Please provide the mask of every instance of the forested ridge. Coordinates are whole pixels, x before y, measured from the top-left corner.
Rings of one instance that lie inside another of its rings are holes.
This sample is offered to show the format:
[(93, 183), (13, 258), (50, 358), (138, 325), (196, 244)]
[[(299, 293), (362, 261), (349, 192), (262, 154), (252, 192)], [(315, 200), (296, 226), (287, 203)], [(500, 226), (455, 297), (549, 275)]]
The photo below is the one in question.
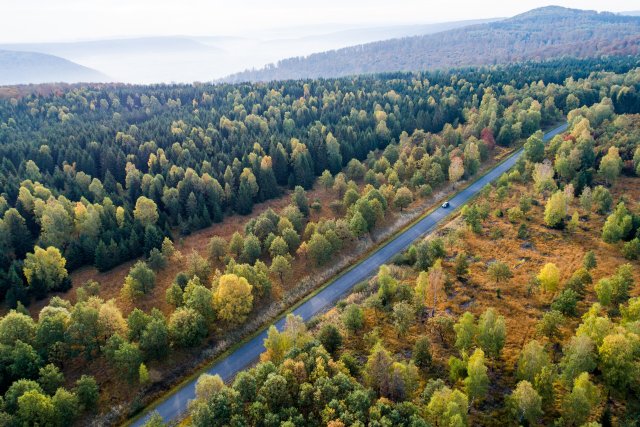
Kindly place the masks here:
[[(188, 367), (192, 359), (264, 312), (259, 311), (297, 291), (300, 270), (318, 274), (412, 204), (425, 200), (445, 184), (475, 177), (481, 168), (525, 138), (532, 161), (540, 156), (540, 128), (582, 112), (596, 126), (614, 115), (640, 111), (638, 59), (619, 57), (601, 61), (567, 59), (513, 66), (320, 80), (277, 82), (266, 84), (146, 86), (72, 86), (45, 96), (34, 94), (0, 101), (0, 238), (3, 293), (6, 305), (12, 309), (0, 320), (1, 390), (0, 418), (10, 424), (66, 425), (97, 410), (113, 423), (138, 411), (150, 392), (166, 387), (163, 376), (177, 366)], [(176, 239), (230, 216), (251, 213), (255, 203), (280, 197), (285, 190), (291, 192), (283, 209), (267, 209), (247, 220), (229, 236), (212, 236), (204, 251), (183, 255), (173, 247)], [(72, 294), (57, 294), (33, 319), (24, 307), (31, 302), (69, 289), (71, 270), (92, 263), (102, 272), (136, 257), (117, 292), (106, 299), (101, 284), (93, 281), (76, 285)], [(579, 154), (566, 147), (557, 150), (566, 157), (563, 177), (580, 192), (601, 176), (575, 165), (575, 158), (594, 146), (579, 140)], [(609, 164), (602, 176), (615, 181), (617, 158), (598, 151), (588, 162)], [(330, 195), (326, 206), (308, 196), (314, 185)], [(183, 266), (164, 288), (156, 286), (175, 265)], [(630, 150), (620, 151), (626, 171), (635, 159)], [(421, 245), (417, 256), (428, 256), (434, 250)]]
[(381, 41), (298, 57), (285, 59), (261, 69), (244, 71), (230, 76), (225, 81), (260, 81), (326, 77), (337, 77), (349, 75), (398, 71), (417, 71), (451, 67), (488, 65), (530, 60), (540, 60), (565, 56), (581, 58), (614, 55), (638, 54), (640, 45), (640, 17), (635, 17), (550, 6), (541, 8), (504, 20), (446, 31), (434, 34)]

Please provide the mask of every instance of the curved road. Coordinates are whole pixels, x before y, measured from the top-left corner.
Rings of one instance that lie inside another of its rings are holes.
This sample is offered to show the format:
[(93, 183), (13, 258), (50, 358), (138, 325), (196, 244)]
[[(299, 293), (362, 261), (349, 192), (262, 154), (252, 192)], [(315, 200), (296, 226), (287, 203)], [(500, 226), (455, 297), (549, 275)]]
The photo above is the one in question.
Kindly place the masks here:
[[(438, 208), (402, 233), (390, 242), (370, 255), (358, 265), (341, 276), (294, 310), (293, 314), (301, 317), (306, 321), (336, 302), (354, 286), (376, 272), (378, 268), (398, 253), (406, 249), (415, 240), (431, 230), (454, 209), (462, 205), (474, 196), (485, 186), (495, 180), (512, 167), (523, 153), (522, 148), (506, 160), (450, 199), (449, 209)], [(267, 335), (267, 327), (261, 333), (209, 368), (206, 373), (219, 375), (226, 381), (230, 380), (235, 374), (251, 365), (265, 349), (263, 343)], [(176, 420), (186, 411), (189, 401), (195, 398), (195, 386), (197, 379), (194, 379), (170, 394), (156, 406), (148, 409), (146, 414), (137, 418), (131, 425), (141, 427), (148, 418), (151, 411), (157, 411), (165, 421)], [(566, 123), (543, 135), (545, 143), (568, 128)], [(285, 321), (284, 317), (274, 324), (281, 331)]]

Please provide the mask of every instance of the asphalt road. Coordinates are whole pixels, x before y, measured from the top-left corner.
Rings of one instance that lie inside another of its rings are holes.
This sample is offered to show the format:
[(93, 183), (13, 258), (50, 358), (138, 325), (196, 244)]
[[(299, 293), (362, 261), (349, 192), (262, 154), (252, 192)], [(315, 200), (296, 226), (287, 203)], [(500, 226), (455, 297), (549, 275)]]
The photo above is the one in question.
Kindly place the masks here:
[[(498, 178), (512, 167), (523, 153), (522, 148), (512, 156), (450, 199), (450, 207), (446, 209), (440, 207), (409, 228), (393, 240), (370, 255), (358, 265), (341, 276), (294, 310), (293, 314), (300, 316), (306, 321), (336, 302), (354, 286), (375, 273), (384, 264), (395, 255), (404, 250), (417, 238), (429, 232), (454, 209), (462, 205), (474, 196), (485, 186)], [(265, 349), (263, 343), (267, 335), (267, 327), (262, 332), (208, 369), (206, 373), (219, 375), (226, 381), (232, 378), (240, 371), (254, 363)], [(175, 420), (186, 411), (189, 401), (195, 398), (195, 386), (197, 379), (194, 379), (173, 392), (152, 409), (158, 412), (165, 421)], [(566, 123), (543, 135), (546, 142), (567, 128)], [(142, 426), (151, 412), (147, 412), (144, 416), (137, 419), (132, 426)], [(278, 329), (282, 330), (285, 318), (274, 323)]]

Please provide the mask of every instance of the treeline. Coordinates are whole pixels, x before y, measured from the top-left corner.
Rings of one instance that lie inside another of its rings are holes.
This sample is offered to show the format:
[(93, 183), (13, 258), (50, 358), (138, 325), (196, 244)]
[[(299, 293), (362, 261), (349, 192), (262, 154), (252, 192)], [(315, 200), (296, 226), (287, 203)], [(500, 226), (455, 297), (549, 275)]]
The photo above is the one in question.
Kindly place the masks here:
[[(47, 96), (34, 95), (0, 102), (0, 211), (2, 215), (2, 295), (8, 294), (11, 307), (33, 295), (40, 298), (49, 290), (64, 290), (69, 284), (62, 278), (35, 285), (24, 274), (23, 259), (37, 247), (58, 249), (68, 271), (89, 263), (104, 271), (125, 260), (151, 254), (176, 227), (183, 235), (222, 219), (225, 214), (251, 212), (254, 203), (279, 196), (285, 188), (308, 187), (327, 169), (333, 175), (354, 159), (364, 160), (372, 150), (383, 149), (403, 133), (413, 134), (417, 128), (427, 135), (444, 129), (444, 144), (456, 146), (463, 140), (452, 131), (461, 123), (473, 123), (469, 128), (478, 138), (504, 145), (558, 119), (560, 113), (599, 100), (601, 88), (608, 88), (615, 107), (624, 110), (638, 109), (637, 82), (605, 73), (589, 82), (568, 80), (566, 85), (541, 83), (546, 76), (557, 80), (557, 69), (530, 67), (530, 79), (539, 83), (527, 85), (522, 71), (510, 68), (499, 72), (520, 83), (514, 86), (494, 82), (492, 75), (480, 71), (390, 75), (383, 78), (373, 77), (248, 85), (128, 87), (76, 87)], [(621, 67), (620, 59), (611, 59), (612, 68)], [(565, 67), (571, 73), (581, 62)], [(429, 153), (440, 143), (433, 140)]]

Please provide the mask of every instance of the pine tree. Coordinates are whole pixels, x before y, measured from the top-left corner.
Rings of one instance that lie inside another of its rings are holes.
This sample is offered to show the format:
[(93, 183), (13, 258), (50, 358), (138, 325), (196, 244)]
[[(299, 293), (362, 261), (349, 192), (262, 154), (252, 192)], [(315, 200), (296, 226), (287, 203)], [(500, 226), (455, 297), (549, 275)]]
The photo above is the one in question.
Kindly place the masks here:
[(301, 186), (296, 186), (293, 193), (291, 197), (293, 203), (300, 211), (305, 217), (309, 217), (309, 204), (306, 192)]
[(270, 147), (269, 153), (272, 159), (272, 166), (276, 180), (279, 185), (286, 185), (289, 174), (288, 167), (288, 161), (286, 152), (284, 148), (281, 143), (278, 143), (277, 146), (273, 144)]
[(253, 197), (251, 188), (250, 184), (246, 181), (241, 181), (236, 198), (235, 203), (235, 208), (238, 213), (242, 215), (246, 215), (252, 212), (253, 206)]
[(144, 241), (144, 246), (143, 253), (146, 255), (150, 254), (152, 249), (161, 249), (164, 237), (162, 233), (159, 228), (153, 225), (149, 225), (145, 228)]
[(332, 133), (329, 133), (326, 138), (326, 144), (327, 158), (328, 168), (332, 174), (338, 173), (342, 168), (342, 156), (340, 152), (340, 145), (336, 138), (334, 137)]
[(106, 271), (111, 268), (112, 262), (109, 256), (107, 247), (104, 242), (105, 241), (100, 240), (96, 248), (95, 253), (95, 257), (94, 264), (97, 269), (101, 272)]
[(266, 156), (261, 159), (260, 170), (258, 175), (259, 193), (259, 199), (264, 201), (279, 196), (280, 192), (277, 182), (275, 174), (273, 170), (273, 162), (271, 157)]

